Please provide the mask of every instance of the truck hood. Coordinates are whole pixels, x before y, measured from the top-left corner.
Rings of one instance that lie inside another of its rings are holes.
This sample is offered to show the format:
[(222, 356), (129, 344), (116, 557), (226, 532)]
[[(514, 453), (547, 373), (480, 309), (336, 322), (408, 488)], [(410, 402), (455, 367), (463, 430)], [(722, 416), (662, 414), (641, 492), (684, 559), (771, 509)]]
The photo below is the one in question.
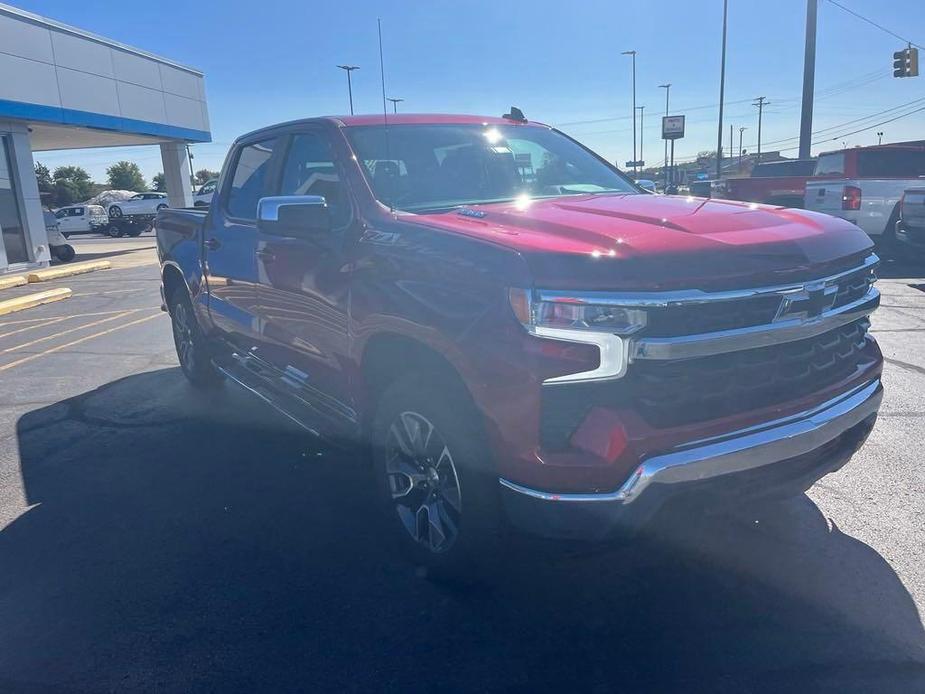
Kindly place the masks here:
[(844, 220), (805, 211), (729, 201), (689, 197), (638, 194), (576, 196), (480, 205), (440, 214), (409, 215), (402, 220), (507, 246), (523, 255), (537, 285), (553, 288), (614, 290), (621, 289), (733, 288), (805, 280), (850, 267), (871, 252), (872, 243), (864, 232)]

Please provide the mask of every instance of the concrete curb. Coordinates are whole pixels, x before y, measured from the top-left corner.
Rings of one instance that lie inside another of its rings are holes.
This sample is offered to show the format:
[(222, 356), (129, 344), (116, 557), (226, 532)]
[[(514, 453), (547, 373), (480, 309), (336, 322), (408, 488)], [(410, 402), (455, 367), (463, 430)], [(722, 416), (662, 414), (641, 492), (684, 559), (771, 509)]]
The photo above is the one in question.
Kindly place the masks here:
[(57, 288), (0, 301), (0, 315), (6, 314), (65, 299), (70, 297), (72, 293), (71, 288)]
[(10, 276), (6, 277), (0, 277), (0, 289), (3, 289), (20, 286), (27, 284), (29, 280), (24, 276)]
[(64, 266), (45, 269), (32, 272), (27, 275), (27, 279), (29, 283), (33, 283), (51, 280), (105, 269), (109, 269), (111, 265), (110, 261), (102, 260), (104, 261), (94, 261)]

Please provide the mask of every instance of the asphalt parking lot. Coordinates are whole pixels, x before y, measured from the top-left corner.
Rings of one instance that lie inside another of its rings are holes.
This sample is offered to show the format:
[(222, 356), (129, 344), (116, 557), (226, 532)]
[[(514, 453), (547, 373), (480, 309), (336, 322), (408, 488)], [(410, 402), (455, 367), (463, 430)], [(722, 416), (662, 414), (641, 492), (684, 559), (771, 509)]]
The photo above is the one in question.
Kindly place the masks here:
[(382, 534), (362, 456), (334, 451), (304, 436), (230, 385), (210, 396), (191, 391), (177, 368), (167, 317), (159, 311), (158, 276), (150, 234), (136, 239), (75, 239), (81, 259), (111, 258), (114, 269), (48, 284), (73, 288), (72, 299), (0, 318), (0, 692), (160, 691), (538, 691), (925, 691), (925, 468), (922, 464), (925, 414), (925, 264), (885, 263), (880, 284), (884, 300), (873, 326), (887, 359), (883, 413), (866, 447), (843, 470), (820, 481), (808, 495), (781, 506), (664, 524), (634, 545), (563, 548), (525, 540), (515, 543), (479, 583), (452, 585), (436, 582), (397, 557)]

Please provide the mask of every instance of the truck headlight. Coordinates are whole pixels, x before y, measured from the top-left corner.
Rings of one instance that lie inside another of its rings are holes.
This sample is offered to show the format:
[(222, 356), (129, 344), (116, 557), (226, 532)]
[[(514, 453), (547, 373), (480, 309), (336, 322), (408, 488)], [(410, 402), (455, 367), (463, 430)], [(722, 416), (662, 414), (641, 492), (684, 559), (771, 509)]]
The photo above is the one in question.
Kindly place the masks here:
[(529, 289), (511, 288), (508, 293), (511, 307), (516, 317), (530, 333), (542, 338), (596, 345), (600, 353), (600, 365), (595, 369), (551, 378), (544, 381), (549, 383), (605, 380), (619, 378), (625, 374), (628, 361), (629, 336), (646, 326), (646, 312), (640, 309), (588, 303), (583, 300), (562, 295), (552, 299), (538, 299)]

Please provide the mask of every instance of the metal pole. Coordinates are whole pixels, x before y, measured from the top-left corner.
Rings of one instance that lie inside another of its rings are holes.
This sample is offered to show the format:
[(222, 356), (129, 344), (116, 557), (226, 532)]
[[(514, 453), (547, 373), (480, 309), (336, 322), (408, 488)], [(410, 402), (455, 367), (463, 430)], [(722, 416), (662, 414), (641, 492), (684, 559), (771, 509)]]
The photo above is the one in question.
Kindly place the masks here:
[(671, 178), (670, 184), (673, 188), (675, 185), (674, 162), (674, 150), (675, 140), (671, 138), (670, 155), (670, 170)]
[(734, 153), (733, 144), (733, 125), (730, 123), (729, 127), (730, 137), (728, 152), (730, 160), (733, 156), (733, 151)]
[(643, 146), (644, 138), (644, 113), (645, 105), (637, 107), (640, 112), (640, 121), (639, 144), (639, 160), (643, 161), (643, 167), (644, 165), (644, 150)]
[(637, 141), (636, 128), (636, 50), (632, 50), (621, 53), (624, 55), (632, 55), (632, 112), (631, 110), (633, 125), (633, 162), (634, 178), (636, 177), (637, 171), (637, 152), (636, 145)]
[(724, 89), (725, 73), (726, 51), (727, 22), (728, 0), (723, 0), (723, 7), (722, 41), (721, 62), (720, 94), (717, 149), (716, 178), (719, 179), (721, 175), (723, 123)]
[[(668, 183), (668, 141), (664, 140), (664, 170), (665, 186), (667, 189)], [(669, 116), (669, 96), (671, 84), (667, 83), (658, 86), (666, 90), (666, 99), (665, 116)]]
[(405, 100), (402, 98), (388, 98), (387, 100), (393, 103), (393, 113), (397, 115), (397, 103), (402, 102)]
[(742, 143), (743, 133), (746, 128), (744, 126), (739, 128), (739, 145), (738, 166), (741, 170), (743, 153)]
[(802, 100), (799, 147), (799, 159), (806, 159), (810, 157), (813, 111), (816, 38), (817, 14), (818, 0), (807, 0), (805, 39)]
[(358, 66), (346, 65), (338, 65), (337, 67), (344, 70), (346, 72), (348, 85), (348, 94), (350, 113), (352, 116), (354, 113), (354, 109), (352, 95), (352, 89), (351, 72), (359, 68)]
[(753, 105), (758, 106), (758, 121), (757, 152), (756, 163), (760, 163), (761, 157), (761, 134), (762, 122), (763, 106), (768, 103), (765, 96), (760, 96)]

